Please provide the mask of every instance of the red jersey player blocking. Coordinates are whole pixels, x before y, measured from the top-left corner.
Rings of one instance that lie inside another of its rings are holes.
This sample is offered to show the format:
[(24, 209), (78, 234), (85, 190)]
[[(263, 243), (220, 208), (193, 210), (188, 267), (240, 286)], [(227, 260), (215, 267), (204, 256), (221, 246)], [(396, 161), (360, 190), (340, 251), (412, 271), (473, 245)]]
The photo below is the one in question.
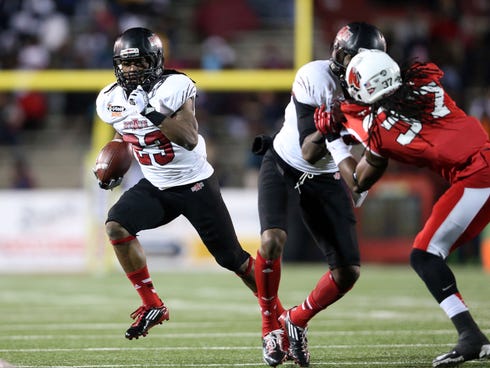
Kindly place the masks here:
[(354, 191), (366, 191), (384, 174), (389, 158), (420, 167), (427, 167), (438, 173), (450, 183), (450, 187), (435, 204), (429, 219), (414, 241), (410, 262), (412, 266), (454, 325), (458, 334), (458, 341), (452, 350), (435, 358), (432, 363), (434, 367), (454, 366), (469, 360), (490, 358), (490, 342), (474, 321), (458, 289), (455, 277), (445, 261), (448, 255), (461, 245), (478, 235), (490, 220), (490, 140), (477, 119), (465, 114), (446, 93), (441, 84), (442, 71), (433, 63), (415, 63), (401, 73), (399, 65), (385, 53), (377, 50), (366, 50), (355, 56), (348, 65), (345, 78), (349, 95), (353, 98), (355, 103), (344, 101), (340, 107), (346, 120), (335, 119), (321, 107), (315, 114), (315, 122), (318, 130), (325, 134), (338, 133), (342, 126), (366, 146), (366, 151), (358, 163), (353, 159), (342, 139), (327, 139), (327, 146), (347, 183)]
[[(196, 87), (191, 79), (177, 71), (164, 69), (164, 55), (161, 41), (157, 35), (145, 28), (132, 28), (125, 31), (115, 42), (113, 62), (117, 81), (102, 89), (96, 100), (97, 112), (101, 119), (116, 130), (115, 138), (120, 138), (131, 144), (132, 150), (144, 176), (137, 184), (125, 192), (109, 211), (106, 223), (106, 231), (121, 266), (140, 296), (143, 305), (130, 316), (135, 320), (126, 332), (126, 338), (131, 339), (146, 335), (150, 328), (169, 319), (169, 312), (154, 288), (147, 266), (145, 253), (136, 236), (139, 231), (164, 225), (181, 215), (185, 216), (197, 231), (206, 247), (221, 266), (238, 274), (252, 291), (256, 292), (253, 266), (254, 260), (239, 244), (227, 209), (221, 195), (219, 185), (213, 169), (207, 160), (204, 138), (198, 134), (198, 126), (195, 116)], [(104, 189), (112, 189), (120, 183), (122, 178), (116, 178), (107, 183), (98, 183)]]

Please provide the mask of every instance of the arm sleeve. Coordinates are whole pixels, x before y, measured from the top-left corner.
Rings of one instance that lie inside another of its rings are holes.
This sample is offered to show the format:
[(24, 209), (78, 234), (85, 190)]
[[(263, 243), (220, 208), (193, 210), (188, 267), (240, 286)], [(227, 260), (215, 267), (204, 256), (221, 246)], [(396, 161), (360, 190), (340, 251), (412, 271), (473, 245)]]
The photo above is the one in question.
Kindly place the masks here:
[(315, 107), (310, 105), (298, 102), (294, 96), (293, 99), (296, 110), (300, 146), (302, 145), (306, 136), (315, 132), (316, 129), (313, 118)]
[(323, 104), (327, 104), (327, 109), (330, 109), (329, 104), (332, 99), (332, 94), (336, 89), (335, 83), (327, 71), (329, 64), (325, 61), (313, 61), (302, 66), (296, 74), (292, 87), (293, 99), (296, 110), (298, 130), (299, 132), (299, 143), (302, 145), (306, 136), (316, 131), (313, 117), (315, 109)]

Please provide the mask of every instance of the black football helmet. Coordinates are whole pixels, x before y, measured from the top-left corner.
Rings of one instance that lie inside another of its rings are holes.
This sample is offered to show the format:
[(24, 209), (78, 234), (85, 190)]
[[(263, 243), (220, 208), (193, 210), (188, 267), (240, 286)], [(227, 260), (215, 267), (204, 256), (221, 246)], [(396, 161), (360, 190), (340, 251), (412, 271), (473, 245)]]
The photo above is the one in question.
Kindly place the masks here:
[[(149, 92), (156, 82), (160, 79), (163, 74), (164, 66), (164, 59), (162, 43), (159, 37), (154, 33), (146, 28), (136, 27), (127, 30), (119, 36), (115, 42), (113, 53), (113, 62), (117, 83), (125, 89), (128, 93), (133, 90), (140, 84), (145, 91)], [(139, 71), (123, 72), (121, 64), (123, 61), (143, 59), (149, 63), (149, 67)]]
[[(386, 52), (386, 42), (384, 37), (380, 30), (373, 25), (363, 22), (353, 22), (346, 25), (339, 30), (332, 45), (332, 51), (331, 58), (333, 62), (330, 65), (332, 72), (342, 80), (345, 73), (348, 62), (353, 56), (357, 54), (360, 48), (371, 49), (377, 49)], [(344, 60), (348, 55), (350, 56), (348, 60)]]

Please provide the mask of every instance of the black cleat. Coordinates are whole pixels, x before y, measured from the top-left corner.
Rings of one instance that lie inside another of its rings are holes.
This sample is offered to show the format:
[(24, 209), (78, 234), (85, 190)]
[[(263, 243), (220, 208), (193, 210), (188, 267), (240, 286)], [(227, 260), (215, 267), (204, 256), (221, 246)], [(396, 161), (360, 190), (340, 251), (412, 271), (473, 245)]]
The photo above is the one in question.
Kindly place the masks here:
[(281, 323), (283, 328), (287, 335), (289, 343), (288, 355), (292, 357), (296, 364), (302, 367), (309, 367), (310, 355), (307, 345), (307, 327), (303, 328), (297, 326), (292, 323), (289, 315), (289, 311), (285, 311), (279, 319)]
[(284, 331), (280, 328), (269, 333), (263, 337), (263, 358), (264, 362), (270, 366), (275, 367), (278, 365), (282, 364), (286, 357), (286, 354), (282, 346)]
[(135, 321), (125, 333), (125, 337), (130, 340), (134, 338), (138, 339), (141, 336), (145, 337), (148, 333), (148, 330), (158, 324), (162, 324), (162, 322), (169, 319), (169, 312), (168, 308), (164, 305), (158, 307), (150, 307), (142, 306), (140, 307), (130, 315), (132, 319), (135, 319)]
[(453, 350), (445, 354), (440, 355), (433, 360), (432, 365), (434, 367), (455, 367), (467, 361), (479, 359), (490, 359), (490, 344), (484, 344), (477, 348), (465, 347), (458, 344)]

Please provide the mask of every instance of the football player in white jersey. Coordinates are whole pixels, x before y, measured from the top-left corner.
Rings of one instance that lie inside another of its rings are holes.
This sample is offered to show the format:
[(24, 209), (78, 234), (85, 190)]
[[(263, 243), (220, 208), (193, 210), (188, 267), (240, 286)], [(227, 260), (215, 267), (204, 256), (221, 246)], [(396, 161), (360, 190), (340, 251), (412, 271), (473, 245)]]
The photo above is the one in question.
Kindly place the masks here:
[[(116, 129), (115, 137), (130, 143), (134, 156), (142, 171), (144, 178), (124, 193), (109, 211), (105, 226), (107, 234), (122, 268), (140, 296), (143, 305), (130, 315), (135, 320), (124, 335), (130, 339), (146, 336), (150, 328), (169, 319), (169, 312), (154, 288), (147, 266), (145, 253), (136, 236), (142, 230), (163, 226), (182, 214), (193, 225), (207, 248), (221, 266), (238, 274), (252, 291), (256, 292), (253, 267), (254, 260), (239, 244), (229, 213), (223, 201), (218, 182), (213, 169), (206, 157), (205, 141), (198, 133), (198, 125), (195, 115), (196, 88), (193, 81), (181, 72), (164, 69), (164, 58), (162, 44), (158, 36), (148, 29), (138, 27), (127, 30), (118, 37), (114, 45), (113, 61), (117, 82), (107, 86), (100, 91), (96, 102), (97, 112), (101, 119)], [(104, 189), (111, 189), (120, 184), (122, 177), (107, 183), (98, 183)]]
[[(386, 43), (383, 35), (375, 26), (361, 22), (353, 22), (339, 30), (333, 43), (331, 59), (313, 61), (306, 64), (298, 70), (292, 86), (291, 99), (285, 110), (283, 126), (275, 136), (263, 159), (259, 175), (258, 204), (261, 227), (261, 244), (256, 256), (255, 273), (262, 318), (263, 358), (270, 367), (280, 364), (287, 358), (292, 358), (301, 367), (308, 367), (310, 358), (307, 345), (307, 324), (316, 314), (339, 299), (352, 288), (359, 276), (360, 260), (355, 226), (356, 222), (352, 206), (352, 196), (341, 179), (338, 168), (326, 148), (324, 136), (316, 130), (314, 120), (314, 109), (322, 105), (330, 106), (334, 100), (343, 97), (345, 92), (341, 83), (348, 61), (362, 48), (386, 50)], [(291, 195), (298, 197), (302, 216), (298, 221), (303, 221), (322, 250), (329, 268), (303, 302), (288, 310), (284, 310), (278, 301), (282, 254), (287, 235), (287, 202)]]

